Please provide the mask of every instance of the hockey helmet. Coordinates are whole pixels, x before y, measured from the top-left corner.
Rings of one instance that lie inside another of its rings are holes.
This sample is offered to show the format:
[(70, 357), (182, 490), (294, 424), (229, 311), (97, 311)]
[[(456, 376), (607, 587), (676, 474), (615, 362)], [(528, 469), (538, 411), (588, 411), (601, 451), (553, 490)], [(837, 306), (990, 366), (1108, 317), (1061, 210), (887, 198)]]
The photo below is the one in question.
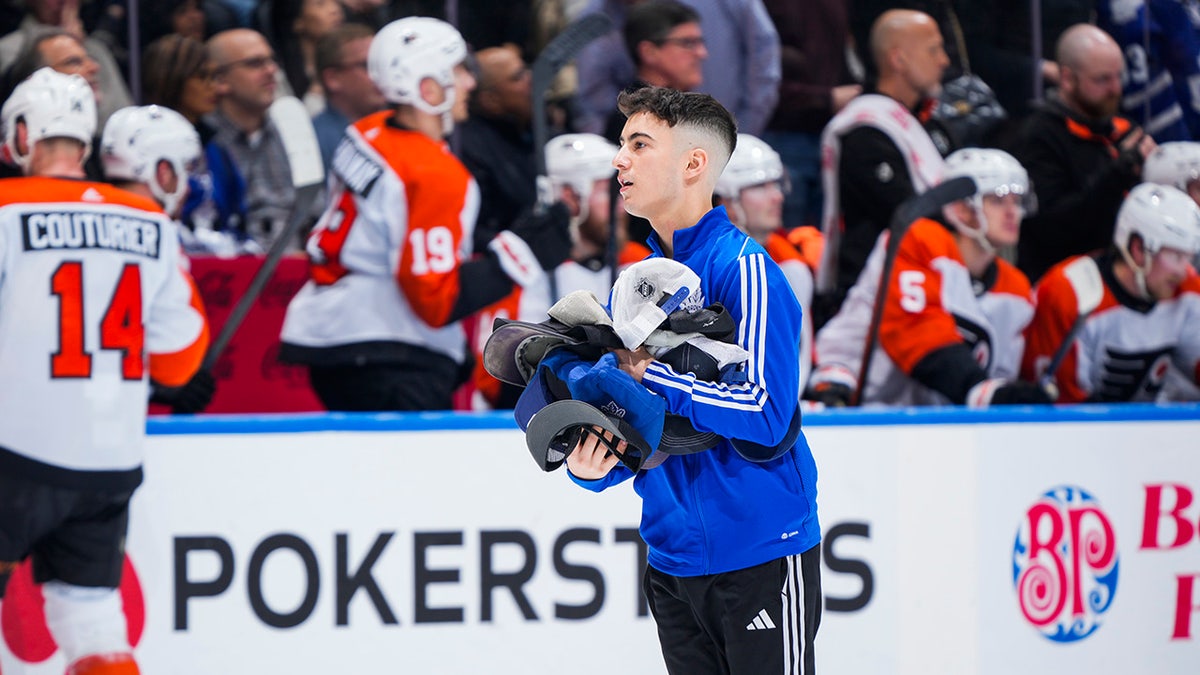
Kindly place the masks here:
[(770, 145), (756, 137), (748, 134), (738, 134), (736, 147), (715, 186), (715, 193), (726, 200), (736, 200), (743, 189), (779, 180), (785, 193), (789, 190), (789, 185), (780, 156)]
[(1172, 186), (1186, 192), (1190, 182), (1200, 179), (1200, 142), (1184, 141), (1162, 143), (1147, 157), (1143, 165), (1142, 174), (1144, 182)]
[[(454, 68), (465, 60), (467, 53), (466, 43), (459, 32), (450, 24), (438, 19), (427, 17), (408, 17), (391, 22), (378, 31), (371, 43), (368, 53), (368, 74), (389, 103), (411, 105), (430, 114), (440, 115), (449, 112), (455, 103), (455, 87)], [(420, 82), (430, 77), (446, 90), (445, 101), (435, 106), (429, 104), (420, 96)]]
[[(65, 137), (78, 140), (85, 145), (84, 159), (90, 154), (91, 142), (97, 128), (97, 116), (94, 94), (90, 86), (81, 75), (60, 73), (46, 66), (35, 72), (15, 88), (0, 112), (0, 124), (3, 128), (4, 147), (7, 158), (27, 173), (33, 145), (43, 139)], [(22, 156), (17, 145), (17, 122), (23, 120), (27, 130), (27, 152)]]
[[(1149, 297), (1144, 278), (1150, 271), (1154, 255), (1164, 247), (1180, 251), (1190, 257), (1200, 254), (1200, 207), (1185, 193), (1174, 187), (1147, 183), (1143, 183), (1134, 187), (1126, 197), (1118, 212), (1113, 237), (1114, 244), (1126, 262), (1134, 270), (1139, 292), (1145, 297)], [(1135, 264), (1129, 247), (1130, 239), (1135, 234), (1140, 237), (1147, 254), (1142, 265)]]
[[(168, 214), (174, 215), (177, 207), (186, 194), (189, 177), (194, 171), (202, 152), (199, 136), (194, 127), (179, 113), (168, 108), (152, 105), (124, 108), (115, 112), (106, 123), (101, 140), (101, 157), (106, 177), (110, 180), (127, 180), (146, 184)], [(158, 182), (155, 171), (159, 161), (168, 161), (177, 176), (176, 189), (168, 193)]]

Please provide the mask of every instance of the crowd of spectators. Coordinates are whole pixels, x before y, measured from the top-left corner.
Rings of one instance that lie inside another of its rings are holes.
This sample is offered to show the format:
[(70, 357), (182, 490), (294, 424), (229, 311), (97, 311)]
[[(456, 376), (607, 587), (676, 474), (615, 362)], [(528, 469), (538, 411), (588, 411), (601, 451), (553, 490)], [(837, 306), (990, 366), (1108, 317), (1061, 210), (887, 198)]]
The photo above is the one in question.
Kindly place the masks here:
[[(1149, 316), (1171, 304), (1179, 321), (1148, 324), (1156, 339), (1137, 348), (1155, 355), (1134, 375), (1136, 386), (1106, 387), (1078, 380), (1049, 389), (1048, 400), (1112, 399), (1103, 392), (1121, 390), (1123, 400), (1162, 398), (1164, 369), (1185, 382), (1200, 379), (1200, 369), (1181, 335), (1200, 332), (1200, 302), (1191, 265), (1161, 280), (1154, 263), (1165, 249), (1192, 260), (1191, 239), (1153, 240), (1153, 224), (1120, 228), (1120, 214), (1159, 143), (1184, 143), (1171, 157), (1186, 156), (1199, 122), (1200, 11), (1188, 1), (1043, 0), (1039, 3), (954, 0), (903, 3), (886, 0), (542, 0), (500, 3), (477, 0), (19, 0), (0, 11), (0, 98), (40, 67), (83, 76), (96, 94), (99, 130), (117, 109), (150, 103), (177, 110), (198, 133), (204, 154), (179, 214), (185, 250), (194, 255), (263, 252), (284, 232), (296, 200), (284, 144), (267, 111), (279, 96), (296, 96), (311, 114), (326, 171), (335, 174), (334, 154), (349, 125), (395, 105), (382, 95), (367, 66), (375, 32), (400, 17), (425, 16), (447, 21), (462, 34), (475, 87), (463, 90), (470, 115), (449, 125), (448, 146), (474, 179), (466, 199), (479, 199), (460, 258), (484, 256), (498, 235), (526, 223), (539, 198), (533, 117), (547, 113), (552, 130), (591, 152), (618, 143), (624, 119), (615, 108), (618, 91), (648, 85), (710, 93), (734, 114), (745, 142), (783, 164), (781, 173), (757, 181), (779, 187), (773, 247), (788, 241), (815, 285), (802, 300), (813, 334), (804, 356), (821, 373), (820, 330), (838, 314), (862, 275), (880, 274), (879, 260), (898, 208), (942, 182), (951, 153), (973, 146), (1002, 150), (1028, 174), (1019, 238), (987, 240), (984, 200), (1005, 195), (976, 192), (974, 205), (918, 214), (959, 237), (957, 247), (981, 245), (988, 263), (969, 274), (980, 303), (994, 288), (998, 260), (1028, 281), (1031, 307), (1039, 280), (1078, 256), (1093, 256), (1117, 304)], [(616, 191), (589, 213), (587, 200), (613, 182), (594, 168), (583, 184), (559, 183), (556, 199), (567, 200), (575, 239), (569, 263), (607, 270), (619, 261), (596, 229), (608, 228), (621, 249), (649, 234), (645, 222), (621, 216)], [(529, 67), (556, 32), (588, 13), (603, 13), (614, 23), (611, 31), (588, 44), (548, 91), (548, 112), (535, 108)], [(869, 374), (824, 372), (807, 395), (828, 404), (856, 403)], [(1086, 362), (1099, 381), (1112, 376), (1115, 348), (1092, 334), (1065, 358), (1073, 374)], [(920, 289), (900, 277), (873, 280), (884, 314)], [(1002, 339), (943, 304), (951, 321), (959, 324), (954, 344)], [(320, 198), (287, 250), (301, 256), (309, 232), (338, 206)], [(1200, 168), (1179, 160), (1159, 189), (1187, 191)], [(1048, 354), (1005, 377), (1033, 382), (1057, 355), (1041, 341)], [(1169, 212), (1156, 216), (1153, 206), (1130, 212), (1127, 219), (1190, 219), (1171, 195)], [(746, 181), (722, 200), (734, 214), (755, 221), (739, 198)], [(936, 363), (899, 368), (913, 378)], [(85, 167), (90, 178), (105, 177), (97, 160)], [(984, 234), (962, 240), (962, 222)], [(883, 342), (883, 358), (905, 365)], [(0, 176), (20, 175), (16, 167), (3, 165)], [(964, 392), (986, 378), (954, 385)], [(920, 274), (945, 273), (938, 262)], [(1077, 316), (1085, 324), (1098, 309)]]

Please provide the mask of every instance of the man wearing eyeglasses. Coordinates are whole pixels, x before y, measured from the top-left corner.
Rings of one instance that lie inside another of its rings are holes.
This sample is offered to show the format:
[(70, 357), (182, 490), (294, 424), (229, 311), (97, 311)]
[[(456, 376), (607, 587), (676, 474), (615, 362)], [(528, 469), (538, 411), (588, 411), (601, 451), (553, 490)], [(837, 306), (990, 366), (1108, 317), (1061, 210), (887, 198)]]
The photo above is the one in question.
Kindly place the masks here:
[[(761, 0), (686, 0), (686, 4), (697, 13), (704, 28), (704, 47), (708, 57), (702, 61), (703, 78), (694, 90), (712, 95), (734, 115), (740, 132), (761, 134), (776, 107), (781, 76), (779, 36)], [(639, 5), (660, 4), (660, 0), (590, 0), (581, 14), (599, 12), (609, 16), (617, 28), (586, 46), (578, 58), (577, 128), (581, 131), (604, 133), (607, 116), (620, 89), (635, 77), (638, 67), (631, 53), (634, 47), (620, 29)], [(694, 36), (672, 36), (660, 46), (674, 50), (699, 51), (699, 45)]]
[[(47, 0), (25, 0), (25, 15), (17, 29), (0, 39), (0, 72), (17, 65), (16, 61), (36, 43), (40, 43), (44, 34), (68, 35), (73, 45), (79, 47), (86, 59), (64, 54), (47, 55), (44, 61), (22, 69), (22, 76), (9, 80), (9, 88), (13, 87), (42, 66), (49, 66), (58, 72), (69, 74), (81, 74), (91, 85), (96, 97), (99, 123), (102, 127), (110, 115), (118, 109), (132, 105), (133, 101), (118, 64), (105, 43), (86, 34), (79, 13), (79, 4)], [(71, 45), (61, 42), (54, 45), (54, 51), (71, 49)], [(84, 70), (95, 68), (90, 77)]]
[(385, 104), (383, 97), (367, 72), (367, 55), (374, 32), (366, 25), (347, 23), (331, 31), (317, 42), (315, 60), (319, 80), (326, 97), (326, 108), (312, 119), (325, 168), (328, 174), (334, 151), (349, 124), (383, 108)]
[[(215, 35), (207, 42), (215, 68), (215, 73), (222, 88), (217, 109), (209, 119), (217, 131), (213, 141), (226, 149), (246, 180), (247, 232), (265, 250), (285, 228), (288, 215), (295, 199), (288, 159), (278, 131), (268, 118), (268, 110), (276, 97), (278, 66), (267, 40), (258, 32), (248, 29), (232, 29)], [(289, 244), (290, 250), (300, 247), (298, 240)]]
[[(704, 82), (702, 67), (708, 56), (700, 15), (689, 6), (674, 0), (648, 0), (630, 8), (623, 27), (625, 45), (636, 67), (636, 79), (625, 88), (631, 90), (649, 86), (657, 86), (683, 91), (696, 91)], [(604, 126), (604, 137), (614, 143), (618, 142), (626, 121), (625, 117), (615, 106), (610, 113)], [(628, 222), (629, 238), (636, 242), (644, 241), (651, 233), (649, 222), (638, 216), (631, 215)]]

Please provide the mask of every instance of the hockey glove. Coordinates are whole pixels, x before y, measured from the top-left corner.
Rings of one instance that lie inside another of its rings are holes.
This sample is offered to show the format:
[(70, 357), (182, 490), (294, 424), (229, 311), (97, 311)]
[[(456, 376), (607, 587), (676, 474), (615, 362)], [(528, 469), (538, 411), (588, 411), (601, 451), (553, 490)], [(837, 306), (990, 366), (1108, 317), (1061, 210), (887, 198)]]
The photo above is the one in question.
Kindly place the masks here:
[(969, 407), (980, 408), (996, 405), (1021, 404), (1051, 404), (1053, 400), (1048, 392), (1042, 387), (1036, 384), (1022, 381), (1009, 381), (1002, 379), (990, 379), (980, 382), (971, 388), (966, 397), (966, 402)]
[(202, 368), (186, 383), (179, 387), (166, 387), (152, 382), (150, 402), (168, 405), (172, 408), (172, 412), (178, 414), (192, 414), (202, 412), (211, 402), (216, 392), (216, 381), (210, 371)]
[(489, 243), (489, 247), (499, 258), (503, 269), (516, 282), (524, 286), (540, 277), (543, 270), (550, 271), (569, 258), (571, 246), (569, 230), (569, 211), (563, 202), (556, 202), (541, 212), (527, 211), (519, 217), (509, 230), (501, 232)]
[(804, 398), (824, 404), (827, 408), (845, 407), (850, 405), (857, 382), (855, 374), (850, 369), (838, 364), (827, 364), (817, 368), (810, 378), (808, 387)]

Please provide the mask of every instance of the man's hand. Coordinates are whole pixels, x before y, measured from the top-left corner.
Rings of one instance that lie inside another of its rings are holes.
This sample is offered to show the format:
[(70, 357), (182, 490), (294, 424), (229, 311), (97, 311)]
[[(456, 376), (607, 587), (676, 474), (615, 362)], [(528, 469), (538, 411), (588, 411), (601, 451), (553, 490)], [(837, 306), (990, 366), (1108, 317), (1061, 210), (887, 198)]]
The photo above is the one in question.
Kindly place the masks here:
[(562, 202), (556, 202), (540, 213), (528, 212), (519, 217), (510, 229), (528, 245), (542, 269), (550, 272), (569, 257), (571, 248), (569, 229), (570, 212)]
[(1152, 137), (1141, 128), (1135, 128), (1128, 133), (1118, 144), (1121, 159), (1130, 164), (1138, 175), (1145, 159), (1157, 148), (1157, 144)]
[(174, 414), (192, 414), (202, 412), (211, 402), (215, 394), (216, 382), (211, 372), (202, 368), (186, 383), (180, 387), (167, 387), (151, 382), (151, 393), (150, 402), (170, 405)]
[[(582, 480), (595, 480), (605, 477), (620, 460), (615, 454), (608, 452), (607, 448), (600, 440), (600, 434), (604, 434), (610, 442), (615, 439), (611, 434), (597, 427), (592, 427), (580, 435), (580, 440), (565, 459), (568, 469), (573, 476)], [(617, 441), (617, 451), (623, 453), (627, 445), (625, 441)]]
[(619, 368), (631, 376), (636, 382), (641, 382), (645, 371), (648, 366), (654, 359), (644, 347), (642, 347), (634, 351), (623, 349), (616, 349), (612, 351), (617, 357)]

